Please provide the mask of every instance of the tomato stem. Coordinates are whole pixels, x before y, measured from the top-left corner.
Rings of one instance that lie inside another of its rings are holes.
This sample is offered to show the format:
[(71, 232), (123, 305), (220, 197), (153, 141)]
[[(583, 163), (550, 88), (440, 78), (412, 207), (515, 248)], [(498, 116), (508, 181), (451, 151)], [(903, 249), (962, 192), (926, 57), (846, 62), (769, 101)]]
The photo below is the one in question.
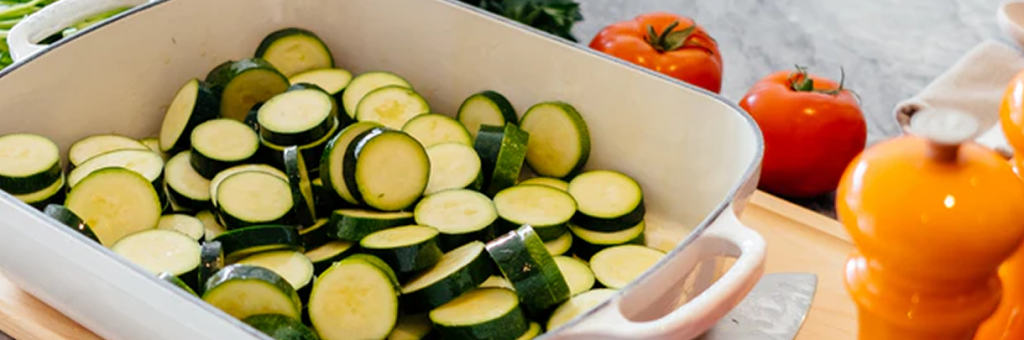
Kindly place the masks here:
[(678, 31), (672, 31), (680, 25), (679, 21), (675, 21), (659, 33), (654, 29), (653, 25), (646, 25), (647, 35), (644, 40), (657, 51), (663, 53), (677, 50), (681, 48), (692, 47), (704, 50), (711, 54), (714, 54), (713, 50), (695, 41), (689, 40), (695, 32), (697, 27), (696, 24), (689, 26)]
[(841, 76), (838, 88), (827, 90), (821, 90), (815, 89), (814, 82), (808, 74), (806, 66), (794, 65), (796, 69), (796, 72), (791, 73), (788, 78), (791, 90), (798, 92), (812, 92), (826, 94), (836, 96), (845, 91), (853, 93), (853, 91), (845, 89), (845, 69), (840, 66)]

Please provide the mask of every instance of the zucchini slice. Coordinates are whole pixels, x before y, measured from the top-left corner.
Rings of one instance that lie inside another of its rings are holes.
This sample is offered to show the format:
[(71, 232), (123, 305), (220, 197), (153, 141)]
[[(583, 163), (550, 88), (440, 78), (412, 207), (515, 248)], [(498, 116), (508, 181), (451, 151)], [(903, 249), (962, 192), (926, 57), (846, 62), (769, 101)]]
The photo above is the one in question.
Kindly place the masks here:
[(316, 220), (316, 214), (313, 190), (304, 160), (296, 146), (292, 146), (285, 149), (283, 153), (283, 157), (285, 162), (285, 171), (288, 177), (288, 182), (291, 189), (291, 198), (293, 201), (292, 216), (295, 222), (300, 226), (312, 226)]
[(402, 132), (379, 127), (371, 129), (356, 137), (347, 150), (344, 160), (344, 181), (348, 187), (348, 191), (357, 202), (361, 202), (373, 208), (384, 211), (398, 211), (413, 205), (422, 195), (428, 183), (430, 168), (430, 162), (425, 150), (415, 139)]
[(214, 93), (219, 96), (220, 107), (219, 109), (220, 117), (243, 121), (255, 104), (264, 102), (272, 97), (285, 91), (290, 85), (287, 78), (266, 61), (260, 58), (249, 58), (241, 60), (226, 62), (210, 71), (206, 79)]
[(13, 197), (39, 210), (43, 209), (50, 204), (58, 204), (64, 201), (65, 193), (65, 176), (61, 175), (53, 184), (41, 190), (36, 192), (18, 195), (13, 195)]
[(417, 116), (411, 119), (401, 127), (402, 131), (407, 133), (412, 136), (426, 148), (443, 143), (457, 143), (472, 146), (473, 140), (471, 136), (464, 126), (456, 120), (442, 114), (430, 113)]
[(79, 185), (69, 192), (65, 206), (72, 211), (91, 227), (103, 245), (110, 246), (126, 236), (141, 231), (156, 228), (162, 210), (162, 206), (154, 189), (148, 180), (135, 172), (122, 168), (108, 168), (95, 171), (80, 181)]
[(195, 127), (204, 122), (218, 118), (220, 102), (207, 83), (194, 78), (187, 81), (178, 91), (166, 111), (161, 126), (159, 137), (159, 151), (172, 154), (187, 150), (191, 147), (191, 134)]
[(434, 327), (442, 338), (451, 339), (499, 339), (514, 340), (529, 330), (529, 322), (520, 307), (517, 295), (512, 290), (501, 288), (480, 288), (469, 292), (431, 311), (429, 315)]
[(263, 104), (259, 109), (257, 117), (260, 135), (263, 140), (273, 144), (285, 146), (310, 144), (326, 136), (337, 123), (332, 112), (336, 108), (333, 100), (325, 91), (318, 89), (299, 89), (288, 91), (273, 97)]
[(218, 173), (233, 166), (244, 163), (253, 157), (259, 149), (259, 139), (255, 132), (247, 126), (237, 121), (228, 119), (215, 119), (200, 124), (193, 131), (191, 137), (192, 155), (190, 161), (194, 169), (205, 178), (212, 179)]
[(509, 289), (514, 291), (514, 288), (510, 282), (502, 276), (497, 275), (493, 275), (478, 287), (483, 288), (491, 287), (498, 288), (504, 288)]
[(336, 262), (341, 260), (350, 255), (356, 250), (355, 244), (347, 241), (331, 241), (321, 246), (305, 252), (305, 255), (313, 262), (314, 269), (317, 274), (321, 273)]
[[(340, 68), (321, 68), (307, 71), (291, 76), (289, 80), (291, 84), (300, 84), (304, 83), (316, 85), (332, 96), (338, 104), (343, 102), (343, 93), (353, 79), (353, 75), (350, 71)], [(343, 111), (343, 108), (338, 109)]]
[(532, 137), (530, 141), (527, 153), (526, 162), (538, 175), (556, 178), (567, 178), (571, 177), (583, 169), (589, 157), (591, 145), (588, 126), (581, 115), (569, 104), (562, 102), (545, 102), (534, 105), (526, 111), (520, 123), (523, 130), (528, 132)]
[(75, 230), (93, 241), (99, 242), (99, 240), (90, 227), (78, 216), (73, 212), (62, 205), (54, 204), (48, 204), (43, 211), (44, 214), (54, 219), (68, 227)]
[(427, 313), (421, 314), (404, 314), (399, 316), (397, 324), (393, 330), (385, 340), (423, 340), (428, 339), (432, 331), (432, 324)]
[(334, 63), (332, 55), (326, 44), (313, 32), (299, 28), (291, 27), (275, 31), (264, 38), (259, 45), (255, 53), (255, 57), (264, 59), (286, 76), (290, 77), (301, 72), (308, 70), (333, 67)]
[(541, 185), (517, 185), (500, 191), (493, 199), (503, 228), (499, 232), (504, 233), (524, 225), (530, 225), (543, 241), (551, 241), (556, 239), (567, 232), (567, 224), (576, 212), (576, 204), (572, 196), (564, 191)]
[(319, 336), (312, 330), (301, 322), (290, 317), (278, 314), (261, 314), (249, 316), (241, 321), (251, 326), (255, 329), (277, 340), (320, 340)]
[(533, 315), (540, 314), (552, 307), (564, 302), (571, 296), (569, 287), (558, 266), (540, 239), (535, 233), (531, 227), (527, 225), (501, 236), (487, 244), (487, 251), (496, 264), (498, 268), (514, 287), (519, 294), (522, 303), (527, 312)]
[(314, 195), (314, 199), (318, 218), (329, 218), (334, 210), (344, 207), (348, 204), (342, 200), (333, 189), (323, 185), (323, 178), (317, 178), (310, 181)]
[(68, 157), (72, 167), (77, 167), (89, 159), (97, 155), (106, 153), (111, 151), (127, 149), (142, 150), (148, 150), (148, 147), (136, 140), (125, 136), (114, 134), (101, 134), (87, 137), (77, 141), (70, 146), (68, 153)]
[(381, 71), (371, 71), (359, 75), (352, 79), (342, 96), (342, 104), (345, 111), (352, 119), (356, 118), (357, 106), (363, 98), (365, 96), (372, 91), (382, 87), (394, 85), (406, 87), (411, 89), (412, 85), (405, 79), (393, 73)]
[(441, 233), (439, 237), (439, 246), (446, 251), (475, 240), (483, 241), (488, 240), (493, 236), (493, 224), (498, 218), (497, 211), (492, 201), (481, 193), (465, 189), (453, 189), (440, 192), (423, 198), (415, 207), (414, 216), (417, 224), (433, 227)]
[[(593, 288), (595, 281), (595, 276), (589, 265), (585, 262), (577, 258), (565, 256), (554, 256), (555, 261), (563, 275), (570, 289), (571, 296), (574, 296), (587, 291)], [(627, 264), (627, 266), (632, 266), (632, 264)]]
[(486, 90), (470, 96), (463, 102), (458, 110), (457, 118), (465, 127), (473, 138), (475, 139), (482, 125), (503, 126), (507, 123), (518, 125), (518, 118), (515, 109), (511, 104), (504, 96), (497, 92), (489, 90)]
[(306, 257), (303, 253), (292, 250), (281, 250), (260, 253), (252, 255), (238, 261), (237, 263), (262, 267), (275, 272), (291, 284), (303, 301), (307, 300), (312, 287), (311, 283), (314, 276), (314, 266), (310, 259)]
[(613, 297), (617, 292), (616, 290), (603, 288), (601, 289), (594, 289), (571, 298), (552, 312), (551, 316), (548, 320), (546, 328), (549, 332), (557, 329), (561, 326), (569, 322), (593, 308)]
[(160, 155), (149, 150), (139, 150), (129, 149), (127, 150), (117, 150), (94, 156), (71, 171), (68, 176), (68, 183), (69, 187), (73, 188), (84, 178), (90, 173), (103, 168), (118, 167), (128, 169), (138, 173), (150, 181), (155, 190), (160, 194), (158, 189), (162, 187), (162, 180), (164, 168), (164, 161)]
[(167, 272), (162, 272), (157, 275), (158, 279), (165, 281), (180, 289), (185, 291), (190, 294), (198, 297), (194, 290), (190, 287), (183, 281), (176, 276)]
[(643, 193), (640, 185), (633, 179), (622, 173), (609, 170), (596, 170), (583, 173), (574, 178), (570, 183), (569, 192), (578, 203), (578, 211), (572, 220), (579, 225), (594, 231), (612, 232), (624, 230), (634, 226), (642, 221), (646, 213), (643, 198)]
[(573, 242), (573, 237), (572, 233), (566, 233), (554, 240), (545, 242), (545, 247), (549, 252), (553, 256), (557, 256), (562, 255), (568, 253), (572, 246)]
[(307, 227), (300, 227), (298, 231), (305, 249), (311, 249), (319, 247), (325, 244), (330, 240), (328, 236), (328, 231), (330, 228), (328, 226), (329, 218), (320, 218), (313, 224)]
[(294, 226), (286, 225), (257, 225), (229, 231), (213, 239), (222, 244), (223, 252), (228, 262), (233, 262), (253, 254), (277, 250), (290, 250), (301, 251), (305, 249), (301, 244), (301, 240)]
[(523, 335), (515, 340), (531, 340), (539, 336), (542, 332), (540, 325), (536, 322), (530, 322), (528, 330)]
[(169, 214), (160, 217), (158, 221), (157, 229), (166, 230), (171, 230), (176, 231), (188, 236), (197, 242), (205, 236), (205, 226), (202, 221), (195, 217), (183, 214)]
[(373, 121), (394, 130), (399, 130), (414, 117), (430, 113), (430, 107), (426, 100), (414, 90), (408, 87), (400, 85), (390, 85), (375, 89), (366, 94), (360, 101), (356, 107), (356, 121)]
[[(320, 178), (320, 162), (325, 150), (329, 143), (337, 134), (341, 129), (341, 124), (335, 123), (329, 132), (320, 139), (305, 145), (299, 145), (298, 149), (303, 158), (310, 176), (316, 178)], [(274, 144), (262, 139), (261, 144), (263, 156), (268, 163), (280, 169), (284, 169), (285, 165), (283, 157), (283, 152), (287, 147)]]
[(360, 241), (360, 246), (364, 251), (381, 259), (400, 276), (406, 275), (432, 267), (439, 261), (443, 254), (437, 244), (436, 240), (439, 233), (436, 229), (423, 226), (410, 225), (382, 230), (368, 235)]
[(527, 147), (530, 137), (528, 133), (512, 124), (501, 126), (482, 125), (474, 143), (474, 148), (481, 158), (485, 185), (485, 192), (489, 197), (504, 189), (513, 186), (518, 180), (527, 152)]
[(244, 319), (252, 315), (267, 314), (280, 314), (300, 321), (301, 315), (301, 301), (293, 287), (282, 277), (270, 270), (261, 267), (239, 264), (233, 264), (219, 271), (205, 283), (205, 288), (202, 299), (213, 306), (238, 319)]
[(568, 192), (569, 183), (559, 179), (546, 177), (535, 177), (522, 181), (518, 185), (542, 185)]
[[(308, 310), (311, 322), (320, 335), (325, 340), (358, 339), (384, 339), (394, 328), (397, 322), (399, 308), (398, 291), (393, 280), (394, 274), (385, 266), (378, 265), (379, 259), (366, 255), (358, 255), (349, 257), (338, 262), (321, 274), (315, 281), (309, 303)], [(339, 308), (339, 306), (352, 306), (347, 308)]]
[(175, 275), (189, 286), (195, 288), (198, 284), (197, 273), (201, 263), (200, 256), (200, 246), (191, 237), (175, 231), (154, 229), (143, 231), (126, 236), (112, 245), (110, 249), (115, 253), (122, 256), (131, 262), (147, 270), (155, 275), (164, 272)]
[(571, 232), (577, 239), (573, 241), (572, 248), (573, 254), (581, 259), (588, 260), (599, 251), (609, 247), (627, 244), (645, 245), (645, 222), (642, 221), (631, 228), (615, 232), (604, 232), (594, 231), (578, 226), (573, 223), (568, 224)]
[(328, 223), (330, 229), (327, 234), (336, 239), (357, 242), (361, 241), (366, 236), (379, 231), (398, 226), (407, 225), (414, 223), (413, 213), (401, 211), (395, 212), (381, 212), (368, 210), (354, 209), (340, 209), (334, 211)]
[(144, 138), (139, 140), (139, 142), (146, 146), (150, 150), (160, 155), (162, 159), (166, 162), (170, 157), (170, 155), (164, 152), (160, 149), (159, 138), (155, 137)]
[(213, 239), (227, 231), (220, 223), (216, 215), (211, 210), (202, 210), (194, 216), (204, 224), (204, 233), (203, 242), (211, 242)]
[(50, 139), (39, 135), (22, 133), (0, 136), (0, 189), (14, 195), (33, 193), (44, 189), (58, 181), (62, 174), (59, 149), (57, 145)]
[(325, 186), (332, 188), (337, 194), (341, 198), (345, 201), (352, 204), (359, 204), (352, 195), (345, 180), (345, 159), (349, 147), (357, 137), (369, 130), (381, 126), (377, 123), (371, 122), (356, 122), (342, 130), (336, 137), (329, 142), (323, 153), (323, 156), (320, 162), (320, 175)]
[(640, 276), (664, 257), (665, 253), (659, 250), (639, 245), (623, 245), (604, 249), (593, 255), (590, 260), (590, 267), (596, 280), (606, 287), (614, 289), (621, 289)]
[(485, 245), (478, 241), (473, 241), (444, 254), (436, 265), (408, 280), (402, 287), (402, 310), (413, 313), (425, 312), (445, 304), (459, 296), (476, 288), (496, 272), (494, 265), (484, 252)]
[(192, 155), (191, 151), (184, 151), (170, 158), (166, 163), (164, 171), (165, 173), (164, 177), (167, 191), (171, 197), (171, 201), (182, 208), (193, 210), (198, 210), (211, 206), (211, 182), (194, 170), (191, 164), (191, 159)]
[(481, 161), (475, 150), (470, 146), (458, 143), (442, 143), (427, 148), (426, 151), (431, 165), (429, 181), (424, 194), (428, 195), (450, 189), (460, 189), (467, 188), (473, 190), (478, 190), (482, 187), (483, 178)]
[[(333, 96), (325, 90), (319, 86), (315, 84), (305, 83), (293, 83), (286, 92), (295, 91), (301, 91), (310, 90), (319, 92), (323, 94), (327, 95), (331, 104), (331, 108), (330, 115), (337, 120), (339, 119), (339, 105)], [(343, 121), (347, 124), (351, 122), (348, 118)]]
[(210, 180), (209, 191), (210, 199), (214, 207), (218, 207), (217, 200), (217, 191), (220, 185), (224, 180), (232, 175), (242, 172), (253, 171), (261, 171), (278, 177), (283, 180), (288, 180), (287, 176), (283, 171), (271, 166), (263, 164), (244, 164), (229, 168), (220, 172)]
[(233, 229), (253, 225), (289, 222), (294, 203), (291, 197), (291, 189), (287, 181), (283, 180), (275, 175), (260, 171), (244, 171), (227, 177), (219, 185), (217, 194), (218, 198), (218, 208), (222, 222), (229, 229)]
[(200, 266), (197, 275), (199, 285), (197, 291), (200, 295), (205, 291), (207, 281), (223, 268), (224, 268), (226, 260), (225, 260), (222, 246), (219, 241), (207, 241), (202, 244), (200, 248)]

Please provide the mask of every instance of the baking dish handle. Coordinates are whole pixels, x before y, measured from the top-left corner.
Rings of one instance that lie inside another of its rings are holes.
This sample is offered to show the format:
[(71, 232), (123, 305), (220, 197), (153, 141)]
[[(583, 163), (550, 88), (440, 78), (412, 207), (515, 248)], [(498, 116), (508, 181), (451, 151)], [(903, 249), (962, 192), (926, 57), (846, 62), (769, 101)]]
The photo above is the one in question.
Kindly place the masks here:
[[(645, 279), (621, 295), (613, 299), (610, 304), (584, 319), (581, 323), (564, 330), (554, 337), (559, 340), (576, 339), (627, 339), (674, 340), (695, 338), (712, 327), (744, 298), (756, 284), (763, 274), (767, 244), (760, 235), (742, 224), (731, 209), (727, 209), (701, 236)], [(719, 256), (737, 257), (736, 261), (724, 275), (691, 300), (680, 304), (680, 300), (685, 298), (685, 279), (700, 263), (713, 260)]]
[(51, 3), (37, 12), (23, 19), (10, 30), (7, 39), (13, 61), (20, 61), (48, 47), (37, 43), (66, 28), (96, 15), (119, 8), (132, 7), (150, 2), (155, 2), (163, 0), (62, 0)]

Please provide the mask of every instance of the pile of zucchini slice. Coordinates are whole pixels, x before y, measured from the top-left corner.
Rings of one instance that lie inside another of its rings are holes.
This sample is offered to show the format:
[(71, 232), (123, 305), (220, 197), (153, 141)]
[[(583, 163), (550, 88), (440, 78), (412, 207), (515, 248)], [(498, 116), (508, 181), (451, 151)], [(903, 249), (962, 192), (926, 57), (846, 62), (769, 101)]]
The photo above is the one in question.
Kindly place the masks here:
[(137, 140), (120, 134), (96, 134), (70, 145), (65, 172), (58, 145), (42, 135), (27, 133), (0, 136), (0, 188), (156, 276), (277, 339), (530, 339), (560, 326), (614, 295), (664, 256), (664, 252), (645, 246), (645, 209), (641, 185), (626, 174), (611, 170), (584, 170), (590, 153), (590, 135), (584, 118), (571, 104), (553, 101), (532, 105), (520, 117), (505, 96), (489, 89), (470, 95), (452, 116), (436, 113), (408, 80), (392, 72), (372, 71), (356, 75), (336, 65), (327, 45), (316, 34), (294, 27), (268, 34), (252, 57), (227, 61), (213, 68), (205, 78), (185, 81), (169, 103), (158, 136)]

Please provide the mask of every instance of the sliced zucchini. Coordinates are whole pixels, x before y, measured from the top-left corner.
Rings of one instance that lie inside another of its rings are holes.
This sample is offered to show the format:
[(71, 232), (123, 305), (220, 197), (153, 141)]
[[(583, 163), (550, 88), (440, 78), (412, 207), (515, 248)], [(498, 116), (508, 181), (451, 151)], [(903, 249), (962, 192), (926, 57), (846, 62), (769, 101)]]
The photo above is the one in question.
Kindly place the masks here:
[(530, 137), (528, 133), (511, 124), (507, 124), (502, 127), (487, 125), (482, 125), (474, 143), (474, 147), (481, 159), (485, 186), (485, 192), (489, 197), (504, 189), (513, 186), (518, 180), (527, 151), (527, 147)]
[(273, 32), (264, 38), (259, 45), (255, 53), (255, 57), (264, 59), (286, 76), (290, 77), (304, 71), (316, 69), (333, 67), (334, 63), (332, 55), (326, 44), (315, 33), (300, 28), (290, 27)]
[(259, 149), (259, 139), (255, 132), (246, 125), (234, 120), (226, 119), (214, 119), (198, 125), (193, 131), (191, 137), (192, 155), (190, 161), (194, 169), (205, 178), (212, 179), (217, 173), (234, 166), (244, 163), (253, 157)]
[(330, 228), (328, 226), (329, 218), (320, 218), (313, 224), (307, 227), (300, 227), (298, 232), (306, 249), (313, 249), (321, 246), (327, 243), (330, 239), (328, 235), (328, 231)]
[(311, 329), (299, 321), (287, 316), (278, 314), (260, 314), (250, 316), (242, 320), (245, 323), (257, 330), (276, 340), (320, 340), (319, 336)]
[(344, 181), (348, 187), (348, 191), (356, 201), (381, 211), (398, 211), (413, 205), (422, 195), (429, 181), (430, 162), (424, 148), (416, 140), (405, 133), (384, 128), (372, 128), (354, 139), (344, 158)]
[(406, 275), (432, 267), (439, 261), (443, 254), (437, 244), (438, 231), (430, 227), (411, 225), (382, 230), (368, 235), (360, 241), (360, 246), (364, 251), (381, 259), (400, 276)]
[(192, 288), (183, 281), (176, 276), (167, 272), (162, 272), (157, 275), (158, 279), (165, 281), (186, 292), (194, 296), (198, 296)]
[(62, 205), (54, 204), (48, 204), (43, 211), (44, 214), (73, 229), (80, 233), (84, 236), (94, 241), (99, 242), (99, 240), (90, 227), (78, 216), (73, 212)]
[(590, 150), (590, 141), (589, 130), (585, 121), (579, 113), (569, 104), (562, 102), (545, 102), (534, 105), (526, 111), (520, 123), (523, 130), (529, 133), (531, 137), (526, 157), (526, 162), (538, 175), (556, 178), (569, 178), (581, 171), (589, 158)]
[(352, 204), (359, 204), (350, 192), (345, 181), (345, 159), (349, 147), (356, 138), (368, 130), (381, 126), (377, 123), (371, 122), (356, 122), (342, 130), (336, 137), (329, 142), (323, 153), (323, 156), (320, 162), (320, 176), (324, 182), (324, 185), (333, 189), (341, 199)]
[(68, 195), (65, 206), (72, 211), (91, 227), (103, 245), (111, 246), (125, 236), (141, 231), (156, 228), (162, 209), (158, 196), (149, 181), (137, 173), (123, 168), (108, 168), (95, 171), (83, 179)]
[(645, 223), (642, 221), (631, 228), (615, 232), (602, 232), (589, 230), (572, 223), (568, 224), (571, 232), (577, 239), (573, 241), (572, 248), (573, 254), (582, 259), (587, 260), (596, 253), (601, 250), (609, 247), (627, 244), (645, 245)]
[(428, 195), (450, 189), (460, 189), (467, 188), (473, 190), (480, 190), (484, 178), (481, 170), (481, 161), (475, 150), (471, 147), (460, 143), (442, 143), (427, 148), (426, 151), (431, 165), (429, 181), (424, 194)]
[(314, 275), (314, 266), (310, 259), (306, 257), (303, 253), (292, 250), (280, 250), (278, 251), (264, 252), (252, 255), (238, 261), (237, 263), (262, 267), (273, 271), (289, 282), (297, 292), (302, 300), (306, 301), (312, 286), (312, 282)]
[(263, 103), (256, 103), (250, 110), (246, 115), (244, 120), (242, 122), (248, 127), (252, 129), (258, 133), (259, 129), (258, 117), (259, 109), (262, 107)]
[[(299, 145), (298, 148), (304, 160), (307, 165), (310, 176), (319, 178), (320, 162), (325, 150), (329, 143), (337, 134), (341, 129), (341, 124), (335, 123), (330, 131), (320, 139), (305, 145)], [(265, 140), (261, 139), (261, 144), (264, 159), (272, 165), (281, 169), (285, 168), (283, 156), (283, 152), (287, 147), (271, 143)]]
[(205, 283), (205, 288), (202, 299), (213, 306), (238, 319), (244, 319), (252, 315), (267, 314), (279, 314), (298, 320), (301, 316), (301, 301), (291, 284), (286, 280), (272, 271), (261, 267), (239, 264), (232, 264), (219, 271)]
[(300, 251), (304, 250), (301, 244), (301, 240), (294, 226), (286, 225), (258, 225), (229, 231), (215, 238), (214, 241), (220, 242), (227, 261), (233, 262), (254, 254), (277, 250), (291, 250)]
[(328, 223), (329, 228), (328, 235), (336, 239), (358, 242), (368, 235), (389, 228), (405, 225), (414, 224), (413, 213), (403, 211), (395, 212), (380, 212), (368, 210), (354, 209), (340, 209), (334, 211)]
[(228, 61), (213, 69), (208, 75), (206, 79), (214, 93), (219, 96), (220, 107), (219, 109), (220, 117), (243, 121), (255, 104), (264, 102), (272, 97), (285, 91), (290, 85), (287, 78), (265, 60), (260, 58), (248, 58), (236, 61)]
[(429, 113), (430, 107), (426, 100), (413, 89), (400, 85), (391, 85), (378, 88), (366, 94), (356, 107), (356, 120), (377, 122), (390, 129), (399, 130), (408, 122), (415, 117)]
[(432, 325), (428, 314), (404, 314), (399, 316), (396, 326), (385, 340), (423, 340), (428, 339), (432, 331)]
[(258, 111), (257, 120), (259, 127), (260, 136), (263, 140), (273, 144), (285, 146), (296, 145), (306, 145), (323, 138), (338, 124), (331, 111), (336, 109), (333, 100), (325, 91), (318, 89), (307, 89), (291, 90), (275, 96), (263, 104)]
[(198, 79), (194, 78), (187, 81), (178, 91), (165, 112), (159, 136), (159, 151), (172, 154), (187, 150), (191, 147), (191, 132), (200, 124), (218, 117), (220, 104), (218, 98), (211, 89), (209, 85)]
[(430, 269), (419, 274), (407, 281), (402, 288), (402, 307), (405, 311), (413, 313), (425, 312), (445, 304), (459, 296), (474, 289), (487, 280), (491, 275), (496, 273), (494, 265), (485, 253), (483, 242), (473, 241), (444, 254), (438, 263)]
[(641, 186), (633, 179), (626, 175), (619, 172), (608, 170), (595, 170), (583, 173), (575, 177), (570, 183), (569, 192), (577, 202), (578, 210), (572, 221), (592, 231), (616, 232), (630, 228), (641, 222), (646, 214)]
[(515, 291), (519, 293), (522, 304), (528, 313), (537, 315), (565, 301), (571, 296), (569, 287), (558, 266), (540, 239), (530, 226), (523, 226), (488, 243), (486, 247), (488, 252), (498, 268), (514, 287)]
[[(569, 286), (571, 295), (574, 296), (587, 291), (594, 287), (595, 280), (595, 276), (589, 265), (585, 262), (576, 258), (565, 256), (555, 256), (554, 259)], [(632, 266), (632, 264), (627, 264), (627, 266)]]
[(157, 229), (176, 231), (188, 236), (194, 240), (199, 241), (204, 237), (206, 228), (202, 221), (195, 217), (183, 214), (170, 214), (159, 217)]
[(197, 276), (200, 265), (200, 246), (191, 237), (175, 231), (154, 229), (142, 231), (123, 237), (111, 246), (112, 251), (155, 275), (164, 272), (175, 275), (189, 286), (195, 289), (199, 284)]
[(227, 177), (219, 185), (217, 194), (218, 200), (218, 209), (224, 226), (231, 229), (260, 224), (285, 223), (289, 222), (294, 203), (291, 199), (291, 189), (287, 181), (283, 180), (275, 175), (260, 171), (244, 171)]
[(511, 104), (504, 96), (497, 92), (489, 90), (486, 90), (475, 94), (466, 99), (461, 105), (458, 111), (457, 118), (466, 128), (473, 138), (475, 139), (482, 125), (503, 126), (507, 123), (518, 125), (517, 113)]
[(77, 141), (70, 146), (68, 153), (68, 157), (72, 167), (76, 167), (83, 163), (87, 160), (97, 155), (117, 150), (129, 149), (140, 150), (148, 150), (147, 146), (136, 140), (125, 136), (114, 134), (101, 134), (87, 137)]
[[(385, 266), (379, 266), (372, 256), (363, 255), (349, 257), (338, 262), (321, 274), (314, 284), (309, 303), (308, 312), (313, 325), (324, 340), (355, 339), (385, 339), (394, 328), (397, 322), (399, 308), (398, 293), (393, 280), (394, 274)], [(339, 308), (339, 306), (351, 306), (346, 308)]]
[(573, 297), (555, 309), (548, 321), (546, 328), (549, 332), (555, 330), (579, 316), (584, 314), (590, 310), (613, 297), (618, 291), (611, 289), (594, 289)]
[(465, 189), (454, 189), (439, 192), (423, 198), (416, 206), (414, 212), (416, 224), (433, 227), (441, 233), (439, 237), (439, 245), (441, 249), (447, 251), (474, 240), (486, 241), (493, 237), (493, 224), (498, 218), (497, 211), (492, 201), (481, 193)]
[(454, 119), (442, 114), (431, 113), (417, 116), (411, 119), (400, 129), (412, 136), (426, 148), (443, 143), (460, 143), (471, 147), (473, 143), (472, 137), (463, 125)]
[(501, 288), (506, 288), (514, 291), (514, 288), (509, 281), (502, 276), (498, 275), (494, 275), (489, 278), (483, 283), (478, 287), (483, 288), (490, 287)]
[(321, 68), (303, 72), (290, 77), (290, 84), (297, 84), (306, 83), (316, 85), (332, 96), (338, 104), (342, 103), (343, 99), (342, 95), (352, 80), (353, 76), (350, 71), (340, 68)]
[(0, 189), (14, 195), (26, 194), (41, 191), (59, 180), (62, 174), (61, 159), (58, 146), (51, 140), (41, 135), (20, 133), (0, 136)]
[(499, 232), (507, 232), (523, 225), (530, 225), (541, 239), (546, 242), (554, 240), (567, 232), (567, 224), (576, 212), (576, 204), (571, 195), (564, 191), (541, 185), (518, 185), (501, 190), (494, 198), (494, 203), (500, 218), (501, 227)]
[(501, 339), (514, 340), (529, 330), (529, 323), (520, 307), (516, 293), (511, 290), (502, 288), (480, 288), (469, 292), (431, 311), (429, 316), (435, 328), (440, 336), (446, 339)]
[(201, 263), (197, 274), (199, 286), (197, 291), (200, 295), (205, 291), (206, 285), (210, 278), (214, 276), (219, 271), (224, 268), (226, 260), (225, 260), (222, 246), (219, 241), (205, 241), (200, 248), (200, 259)]
[(311, 180), (311, 185), (313, 190), (317, 216), (319, 218), (329, 218), (334, 210), (345, 207), (348, 204), (342, 200), (333, 189), (324, 185), (322, 177)]
[(209, 190), (210, 199), (214, 207), (218, 207), (217, 200), (217, 191), (221, 183), (230, 176), (241, 172), (254, 171), (261, 171), (278, 177), (283, 180), (288, 180), (287, 176), (283, 171), (271, 166), (263, 164), (244, 164), (229, 168), (220, 172), (210, 181)]
[(216, 237), (228, 231), (222, 226), (213, 212), (209, 210), (202, 210), (194, 216), (204, 224), (204, 234), (203, 241), (206, 242), (212, 241)]
[(303, 158), (295, 145), (284, 149), (283, 156), (285, 163), (285, 171), (288, 177), (288, 182), (291, 189), (291, 199), (293, 200), (292, 217), (295, 223), (301, 226), (312, 226), (316, 220), (316, 212), (313, 192), (309, 174)]
[(183, 151), (167, 161), (164, 169), (165, 175), (166, 188), (172, 202), (181, 207), (187, 209), (197, 210), (211, 206), (211, 182), (194, 170), (191, 164), (192, 151)]
[(356, 118), (357, 106), (366, 95), (372, 91), (382, 87), (394, 85), (412, 88), (412, 85), (408, 81), (394, 73), (379, 71), (371, 71), (359, 75), (352, 79), (342, 96), (342, 104), (345, 111), (352, 119)]
[(166, 162), (170, 157), (170, 155), (162, 151), (159, 144), (159, 138), (155, 137), (144, 138), (139, 140), (139, 142), (146, 146), (150, 150), (160, 155), (162, 159)]
[(328, 268), (334, 263), (343, 259), (355, 251), (354, 243), (346, 241), (331, 241), (321, 246), (305, 252), (305, 254), (313, 263), (315, 272), (319, 274)]
[(547, 186), (564, 191), (568, 191), (569, 183), (562, 180), (554, 178), (544, 177), (535, 177), (522, 181), (518, 185), (542, 185)]
[(530, 322), (528, 330), (523, 335), (515, 340), (531, 340), (539, 336), (542, 332), (540, 325), (536, 322)]
[(665, 253), (659, 250), (639, 245), (621, 245), (607, 248), (596, 253), (590, 258), (590, 267), (596, 280), (606, 287), (614, 289), (621, 289), (640, 276), (664, 257)]
[(13, 195), (13, 197), (28, 205), (40, 210), (44, 209), (48, 204), (58, 204), (64, 201), (66, 191), (65, 188), (65, 176), (62, 175), (51, 185), (39, 191), (31, 193), (19, 195)]
[(545, 242), (545, 247), (549, 252), (553, 256), (557, 256), (562, 255), (568, 253), (572, 246), (573, 242), (573, 237), (572, 233), (566, 233), (556, 239), (551, 241)]
[(68, 183), (69, 187), (74, 188), (81, 180), (94, 171), (105, 168), (116, 167), (124, 168), (138, 173), (147, 179), (158, 193), (162, 185), (164, 166), (164, 161), (160, 155), (149, 150), (139, 150), (129, 149), (127, 150), (117, 150), (94, 156), (78, 166), (71, 171), (68, 176)]

